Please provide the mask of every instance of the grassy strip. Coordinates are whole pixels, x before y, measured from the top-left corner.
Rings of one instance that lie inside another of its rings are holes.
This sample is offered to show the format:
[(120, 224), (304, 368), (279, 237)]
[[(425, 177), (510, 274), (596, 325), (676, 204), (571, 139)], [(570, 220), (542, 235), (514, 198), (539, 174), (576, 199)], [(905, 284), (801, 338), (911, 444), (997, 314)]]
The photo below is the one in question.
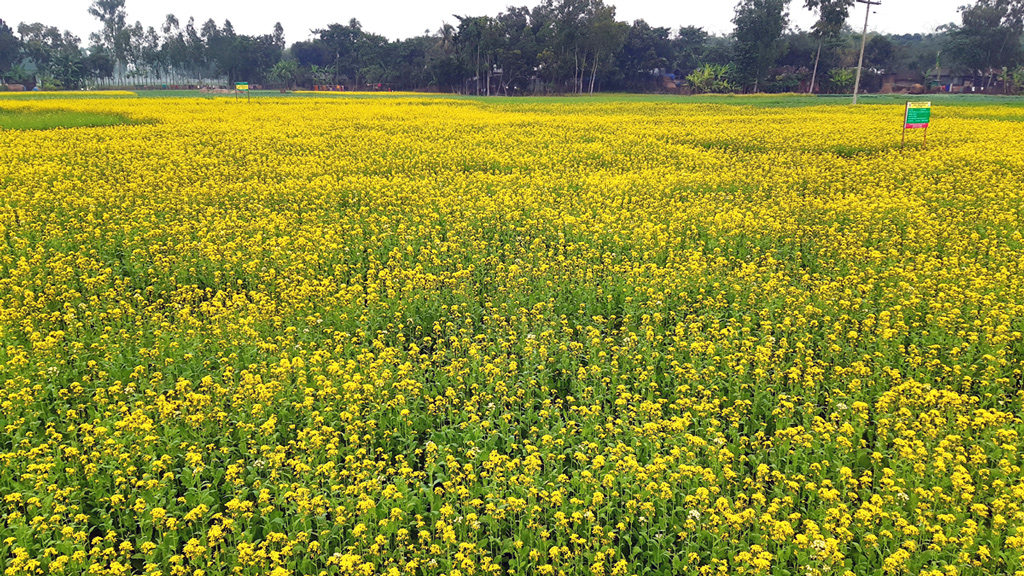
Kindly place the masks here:
[[(627, 94), (611, 93), (588, 96), (576, 96), (570, 95), (513, 97), (401, 92), (327, 92), (297, 91), (285, 93), (275, 90), (254, 90), (249, 92), (251, 98), (312, 98), (335, 97), (358, 98), (405, 97), (444, 98), (505, 103), (584, 103), (633, 102), (715, 104), (745, 106), (760, 108), (787, 108), (830, 105), (843, 106), (851, 104), (852, 95), (759, 94), (755, 95), (715, 94), (686, 96), (666, 94)], [(865, 95), (860, 97), (859, 102), (869, 105), (884, 105), (901, 104), (907, 101), (932, 101), (937, 106), (990, 106), (994, 105), (1024, 108), (1024, 96), (963, 95), (957, 94), (895, 95)], [(139, 98), (236, 98), (231, 94), (211, 94), (190, 90), (154, 90), (138, 92)]]
[(69, 128), (103, 126), (131, 124), (139, 124), (143, 122), (122, 115), (105, 113), (68, 111), (64, 110), (8, 110), (0, 109), (0, 129), (7, 130), (45, 130), (55, 128)]
[(107, 90), (105, 91), (48, 91), (12, 92), (0, 91), (0, 98), (27, 99), (73, 99), (86, 98), (90, 99), (101, 98), (113, 98), (136, 97), (136, 93), (128, 91), (118, 90)]

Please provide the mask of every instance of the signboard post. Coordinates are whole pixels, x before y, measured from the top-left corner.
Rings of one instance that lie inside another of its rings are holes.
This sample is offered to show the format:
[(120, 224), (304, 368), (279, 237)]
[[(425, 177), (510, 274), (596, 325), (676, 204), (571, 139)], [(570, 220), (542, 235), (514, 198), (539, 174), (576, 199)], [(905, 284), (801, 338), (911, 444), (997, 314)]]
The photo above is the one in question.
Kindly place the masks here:
[(236, 100), (238, 99), (238, 92), (245, 92), (247, 97), (247, 103), (249, 100), (249, 87), (248, 82), (235, 82)]
[(901, 149), (905, 146), (906, 130), (911, 129), (924, 129), (924, 138), (922, 148), (926, 148), (927, 134), (927, 129), (930, 122), (931, 102), (907, 102), (905, 110), (903, 133), (903, 140), (901, 145)]

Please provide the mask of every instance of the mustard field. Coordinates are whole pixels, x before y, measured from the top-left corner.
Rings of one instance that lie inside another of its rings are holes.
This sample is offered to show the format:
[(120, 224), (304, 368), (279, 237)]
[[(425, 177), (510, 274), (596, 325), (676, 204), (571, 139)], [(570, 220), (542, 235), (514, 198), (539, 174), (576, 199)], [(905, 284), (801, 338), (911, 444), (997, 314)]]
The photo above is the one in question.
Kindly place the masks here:
[(398, 96), (385, 98), (4, 100), (4, 113), (62, 111), (120, 115), (142, 124), (33, 131), (0, 130), (0, 561), (4, 576), (48, 574), (212, 576), (245, 575), (713, 575), (1024, 574), (1024, 384), (1024, 108), (936, 106), (925, 150), (918, 129), (900, 150), (902, 105), (766, 108), (673, 102), (466, 100)]

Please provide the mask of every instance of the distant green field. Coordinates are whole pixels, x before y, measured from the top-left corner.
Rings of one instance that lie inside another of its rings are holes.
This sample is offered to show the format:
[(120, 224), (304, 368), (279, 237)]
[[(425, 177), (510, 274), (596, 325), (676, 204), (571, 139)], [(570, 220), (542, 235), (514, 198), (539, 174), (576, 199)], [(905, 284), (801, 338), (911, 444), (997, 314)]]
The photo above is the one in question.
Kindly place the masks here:
[[(832, 105), (848, 105), (852, 103), (852, 95), (801, 95), (791, 94), (769, 95), (736, 95), (732, 94), (687, 96), (664, 94), (643, 94), (605, 93), (592, 96), (575, 96), (571, 95), (511, 97), (423, 93), (416, 96), (475, 100), (479, 99), (491, 102), (527, 100), (534, 103), (583, 102), (669, 102), (708, 103), (763, 107), (794, 107)], [(858, 101), (864, 104), (888, 105), (907, 101), (930, 100), (938, 104), (955, 104), (959, 106), (982, 106), (1001, 105), (1024, 107), (1024, 96), (993, 96), (946, 94), (926, 95), (862, 95)], [(371, 92), (353, 92), (342, 95), (329, 93), (319, 94), (296, 94), (289, 92), (283, 94), (276, 90), (253, 91), (249, 92), (252, 98), (280, 97), (299, 98), (372, 98), (386, 96), (392, 97), (387, 94)], [(138, 91), (139, 98), (203, 97), (208, 98), (235, 98), (229, 94), (201, 94), (197, 91), (177, 90)]]
[(55, 128), (69, 128), (131, 124), (139, 124), (143, 122), (116, 114), (59, 110), (12, 110), (0, 108), (0, 129), (7, 130), (43, 130)]
[(60, 91), (16, 92), (0, 91), (0, 102), (9, 101), (39, 100), (64, 99), (98, 99), (121, 98), (136, 98), (137, 96), (134, 92), (122, 90), (82, 91), (72, 91)]

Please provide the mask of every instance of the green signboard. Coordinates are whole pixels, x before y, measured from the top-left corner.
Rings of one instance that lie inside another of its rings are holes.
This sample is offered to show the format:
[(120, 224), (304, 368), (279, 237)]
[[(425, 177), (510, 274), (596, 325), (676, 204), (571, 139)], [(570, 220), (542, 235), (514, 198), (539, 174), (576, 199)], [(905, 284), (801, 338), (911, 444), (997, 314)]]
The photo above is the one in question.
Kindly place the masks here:
[(249, 101), (250, 95), (250, 88), (248, 82), (235, 82), (235, 97), (237, 101), (239, 92), (245, 92), (247, 102)]
[(905, 129), (927, 128), (930, 122), (931, 102), (908, 102), (905, 117)]

